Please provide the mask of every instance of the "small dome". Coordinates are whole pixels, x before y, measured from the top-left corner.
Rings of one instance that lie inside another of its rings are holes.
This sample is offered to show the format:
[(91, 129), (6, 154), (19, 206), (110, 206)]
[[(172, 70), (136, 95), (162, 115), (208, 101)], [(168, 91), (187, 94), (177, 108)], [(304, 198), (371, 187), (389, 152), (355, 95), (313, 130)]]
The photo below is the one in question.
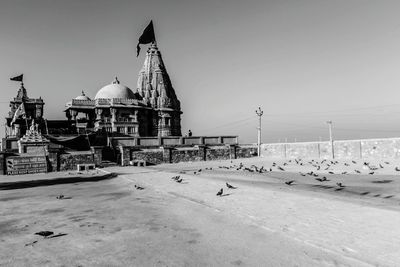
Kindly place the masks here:
[(115, 78), (115, 80), (110, 84), (105, 86), (98, 91), (95, 97), (95, 99), (111, 99), (115, 98), (130, 99), (135, 99), (135, 96), (133, 92), (127, 87), (120, 84), (117, 78)]
[(87, 96), (85, 95), (84, 91), (81, 92), (83, 93), (75, 98), (77, 100), (92, 100)]

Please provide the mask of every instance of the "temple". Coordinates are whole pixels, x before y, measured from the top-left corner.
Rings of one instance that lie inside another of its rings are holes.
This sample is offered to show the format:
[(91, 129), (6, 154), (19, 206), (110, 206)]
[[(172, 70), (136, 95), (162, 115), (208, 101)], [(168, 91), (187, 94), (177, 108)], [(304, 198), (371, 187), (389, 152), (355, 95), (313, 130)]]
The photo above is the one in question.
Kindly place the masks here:
[(181, 136), (181, 108), (168, 74), (164, 65), (160, 52), (154, 42), (147, 51), (145, 61), (138, 78), (137, 87), (133, 91), (126, 86), (121, 84), (117, 77), (109, 84), (101, 88), (92, 100), (84, 92), (79, 96), (67, 103), (65, 112), (70, 124), (79, 133), (96, 132), (101, 131), (111, 133), (116, 133), (129, 136), (140, 136), (144, 137), (149, 136)]
[(95, 166), (110, 166), (107, 164), (119, 164), (123, 166), (143, 164), (152, 164), (245, 157), (251, 156), (254, 151), (252, 147), (238, 147), (238, 136), (182, 136), (181, 127), (181, 104), (177, 97), (156, 42), (152, 41), (147, 50), (143, 66), (139, 72), (136, 86), (127, 87), (116, 77), (108, 84), (99, 89), (93, 98), (84, 92), (67, 102), (64, 109), (66, 120), (48, 120), (43, 117), (44, 102), (42, 98), (29, 98), (22, 82), (16, 96), (10, 103), (10, 111), (6, 119), (6, 136), (2, 139), (0, 157), (0, 173), (13, 175), (18, 174), (79, 169), (86, 165)]

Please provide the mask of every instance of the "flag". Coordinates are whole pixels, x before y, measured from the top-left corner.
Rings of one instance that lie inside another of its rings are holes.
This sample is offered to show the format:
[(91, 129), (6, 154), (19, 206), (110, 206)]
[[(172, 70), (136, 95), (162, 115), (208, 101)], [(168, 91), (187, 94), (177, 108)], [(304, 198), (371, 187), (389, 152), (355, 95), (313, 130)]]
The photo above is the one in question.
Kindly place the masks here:
[(146, 44), (150, 43), (155, 42), (155, 37), (153, 24), (152, 19), (149, 24), (144, 30), (142, 34), (139, 39), (137, 46), (137, 56), (139, 55), (140, 51), (140, 44)]
[(23, 116), (27, 115), (26, 114), (25, 110), (24, 103), (21, 103), (20, 105), (15, 112), (13, 118), (11, 122), (11, 125), (13, 125), (18, 118), (18, 117), (22, 115)]
[(20, 75), (15, 77), (10, 78), (11, 81), (17, 81), (22, 82), (23, 80), (23, 74)]

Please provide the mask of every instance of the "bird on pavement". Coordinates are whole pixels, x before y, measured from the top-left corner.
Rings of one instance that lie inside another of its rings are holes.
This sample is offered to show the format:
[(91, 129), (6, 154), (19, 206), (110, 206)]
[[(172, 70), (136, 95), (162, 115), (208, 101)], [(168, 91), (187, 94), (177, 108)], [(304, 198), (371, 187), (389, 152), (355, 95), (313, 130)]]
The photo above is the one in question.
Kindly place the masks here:
[(356, 173), (362, 173), (358, 170), (355, 170)]
[(64, 195), (60, 195), (55, 198), (59, 199), (63, 199), (64, 197)]
[(39, 235), (45, 237), (46, 237), (50, 236), (54, 234), (54, 232), (50, 231), (39, 231), (41, 232), (36, 232), (35, 235)]
[(282, 171), (285, 171), (282, 167), (278, 166), (277, 168)]
[(291, 184), (295, 181), (293, 180), (285, 182), (285, 184), (289, 185), (293, 185)]
[(236, 189), (238, 188), (231, 185), (228, 183), (226, 183), (226, 186), (230, 189)]
[(221, 188), (217, 193), (216, 195), (218, 196), (222, 196), (223, 192), (223, 188)]
[(138, 190), (144, 190), (144, 187), (142, 187), (137, 185), (133, 186)]
[(400, 171), (400, 170), (397, 166), (395, 169), (396, 171)]
[(181, 178), (177, 180), (175, 181), (179, 183), (180, 183), (184, 180)]
[(342, 183), (338, 182), (337, 184), (336, 182), (336, 185), (342, 188), (345, 187)]

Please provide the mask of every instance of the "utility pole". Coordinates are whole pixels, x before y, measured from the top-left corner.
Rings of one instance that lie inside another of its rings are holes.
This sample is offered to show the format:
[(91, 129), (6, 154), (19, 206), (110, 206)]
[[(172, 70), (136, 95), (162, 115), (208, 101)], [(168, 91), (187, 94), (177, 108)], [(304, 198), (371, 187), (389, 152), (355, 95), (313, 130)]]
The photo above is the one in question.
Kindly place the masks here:
[(258, 110), (255, 111), (257, 115), (259, 118), (259, 125), (257, 129), (258, 129), (258, 138), (257, 147), (258, 157), (260, 157), (261, 153), (261, 118), (263, 114), (263, 112), (259, 106)]
[(328, 124), (329, 128), (329, 136), (331, 148), (332, 159), (334, 159), (334, 146), (333, 142), (332, 127), (332, 121), (327, 121), (326, 123)]

